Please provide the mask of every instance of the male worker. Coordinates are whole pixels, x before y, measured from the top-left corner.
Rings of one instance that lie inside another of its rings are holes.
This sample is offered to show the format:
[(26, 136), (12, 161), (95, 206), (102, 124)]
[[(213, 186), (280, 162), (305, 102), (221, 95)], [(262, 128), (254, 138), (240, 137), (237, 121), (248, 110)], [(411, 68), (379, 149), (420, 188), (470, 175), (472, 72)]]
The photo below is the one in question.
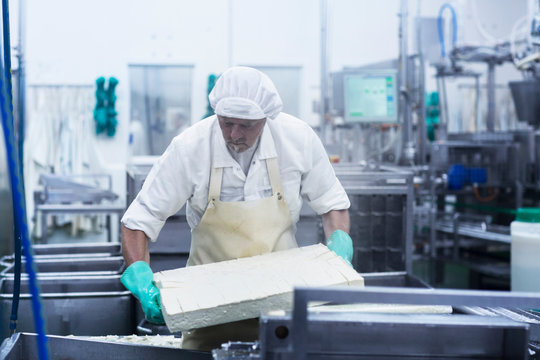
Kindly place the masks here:
[[(350, 262), (352, 255), (352, 242), (349, 234), (348, 198), (342, 186), (336, 177), (320, 139), (305, 122), (281, 112), (282, 102), (271, 80), (258, 70), (246, 67), (233, 67), (222, 74), (208, 98), (216, 115), (204, 119), (187, 129), (175, 138), (151, 170), (140, 192), (122, 218), (122, 252), (128, 267), (122, 277), (123, 284), (139, 299), (148, 320), (163, 324), (158, 290), (152, 283), (153, 273), (149, 266), (148, 239), (155, 241), (167, 218), (177, 212), (186, 203), (186, 216), (192, 231), (191, 245), (188, 266), (198, 265), (267, 253), (297, 247), (295, 229), (303, 199), (322, 217), (327, 245)], [(189, 349), (210, 350), (229, 340), (253, 341), (257, 339), (259, 325), (255, 319), (201, 329), (183, 334), (183, 347)]]

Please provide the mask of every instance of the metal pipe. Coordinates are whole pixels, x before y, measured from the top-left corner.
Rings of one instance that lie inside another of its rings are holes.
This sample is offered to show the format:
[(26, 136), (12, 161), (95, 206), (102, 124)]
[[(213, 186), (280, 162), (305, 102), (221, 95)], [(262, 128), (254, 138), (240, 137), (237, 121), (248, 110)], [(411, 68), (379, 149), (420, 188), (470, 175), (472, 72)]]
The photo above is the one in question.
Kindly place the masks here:
[(413, 270), (412, 266), (413, 248), (414, 216), (412, 215), (414, 211), (414, 175), (410, 175), (407, 180), (407, 191), (406, 216), (407, 214), (406, 223), (405, 246), (404, 254), (405, 256), (405, 269), (408, 274), (412, 274)]
[[(9, 18), (9, 0), (2, 0), (2, 19), (4, 74), (4, 81), (6, 93), (6, 101), (8, 106), (8, 110), (12, 115), (13, 111), (13, 101), (11, 69), (11, 52)], [(13, 295), (9, 327), (11, 334), (15, 333), (17, 326), (18, 312), (19, 306), (20, 292), (22, 256), (21, 251), (21, 229), (18, 222), (14, 221), (14, 253), (15, 257), (14, 268), (15, 273)], [(22, 161), (21, 149), (19, 145), (19, 171), (21, 171), (18, 175), (22, 177)], [(6, 140), (6, 146), (10, 146)], [(13, 119), (9, 120), (6, 121), (13, 121)], [(19, 133), (19, 138), (22, 136)], [(24, 200), (24, 192), (23, 197)]]
[(475, 79), (475, 132), (479, 132), (480, 130), (480, 112), (479, 114), (480, 107), (479, 109), (480, 101), (480, 81), (479, 76), (476, 76)]
[(426, 162), (426, 145), (427, 141), (426, 120), (425, 88), (425, 64), (422, 52), (421, 51), (421, 35), (420, 22), (418, 18), (417, 24), (418, 40), (419, 43), (418, 48), (418, 59), (419, 63), (418, 76), (418, 108), (417, 112), (418, 116), (418, 146), (419, 164), (423, 166)]
[(418, 131), (417, 129), (418, 155), (418, 163), (423, 166), (426, 163), (427, 159), (426, 149), (427, 143), (426, 115), (425, 92), (425, 64), (422, 49), (421, 13), (421, 6), (422, 2), (421, 0), (417, 0), (416, 29), (417, 54), (418, 58), (417, 87), (417, 94), (418, 96), (417, 103)]
[(488, 64), (487, 90), (488, 105), (487, 124), (487, 132), (494, 132), (495, 122), (496, 99), (495, 96), (495, 64), (492, 60)]
[[(432, 260), (436, 260), (435, 259), (437, 255), (436, 242), (436, 227), (437, 207), (437, 203), (436, 199), (437, 197), (436, 193), (435, 172), (434, 168), (431, 166), (429, 170), (430, 184), (429, 182), (430, 198), (431, 203), (429, 215), (430, 231), (430, 242), (429, 240), (430, 248), (430, 255)], [(433, 150), (438, 151), (438, 147)]]
[(447, 101), (446, 84), (444, 75), (441, 74), (437, 79), (437, 84), (439, 95), (440, 119), (438, 136), (438, 140), (447, 140), (449, 120)]
[(400, 46), (400, 64), (399, 68), (400, 88), (400, 110), (402, 121), (402, 154), (405, 158), (406, 163), (408, 163), (414, 159), (414, 146), (411, 142), (412, 127), (411, 116), (410, 95), (408, 87), (408, 0), (401, 0), (399, 36)]
[(321, 25), (321, 50), (320, 57), (321, 55), (320, 68), (321, 83), (320, 86), (320, 106), (319, 110), (320, 114), (320, 134), (323, 144), (326, 144), (326, 123), (325, 119), (326, 113), (327, 83), (327, 9), (328, 5), (327, 0), (320, 0), (320, 7), (321, 15), (320, 19)]
[(10, 111), (14, 110), (13, 109), (12, 83), (11, 74), (11, 46), (10, 39), (9, 16), (9, 0), (2, 0), (2, 23), (3, 45), (4, 76), (6, 91), (7, 99)]

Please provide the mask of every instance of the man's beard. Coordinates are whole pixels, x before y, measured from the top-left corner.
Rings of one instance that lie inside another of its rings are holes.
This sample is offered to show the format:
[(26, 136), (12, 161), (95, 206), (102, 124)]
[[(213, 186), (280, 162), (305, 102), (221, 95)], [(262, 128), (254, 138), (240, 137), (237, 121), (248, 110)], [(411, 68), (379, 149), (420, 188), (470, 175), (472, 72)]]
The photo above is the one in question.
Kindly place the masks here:
[(230, 150), (236, 153), (240, 153), (245, 151), (248, 149), (250, 149), (244, 144), (238, 144), (228, 143), (227, 145), (229, 149)]

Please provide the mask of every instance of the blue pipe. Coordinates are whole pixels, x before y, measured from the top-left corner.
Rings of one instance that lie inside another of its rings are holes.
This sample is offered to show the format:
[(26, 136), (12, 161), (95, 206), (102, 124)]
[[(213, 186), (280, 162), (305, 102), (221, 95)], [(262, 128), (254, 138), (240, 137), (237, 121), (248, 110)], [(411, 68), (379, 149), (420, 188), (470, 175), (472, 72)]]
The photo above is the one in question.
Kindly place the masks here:
[(12, 194), (15, 227), (20, 230), (21, 240), (23, 252), (26, 259), (26, 269), (29, 279), (35, 330), (37, 334), (38, 352), (40, 360), (48, 360), (47, 338), (45, 334), (45, 326), (42, 314), (39, 289), (37, 283), (37, 277), (34, 265), (31, 243), (28, 236), (28, 230), (22, 178), (20, 176), (20, 172), (18, 158), (18, 149), (15, 143), (15, 139), (13, 125), (13, 115), (9, 105), (9, 99), (7, 91), (4, 68), (2, 67), (0, 74), (0, 108), (3, 130), (7, 153), (7, 158)]
[(449, 9), (452, 15), (452, 26), (453, 30), (452, 37), (452, 45), (455, 46), (457, 41), (457, 16), (455, 11), (453, 7), (448, 3), (444, 3), (441, 7), (439, 11), (438, 20), (437, 18), (439, 40), (441, 48), (441, 55), (443, 59), (446, 55), (444, 40), (443, 31), (442, 17), (444, 10)]
[(11, 110), (13, 109), (12, 100), (12, 92), (11, 69), (11, 51), (10, 38), (9, 15), (9, 9), (8, 0), (2, 0), (2, 5), (3, 43), (4, 77), (6, 81), (6, 88), (10, 109)]
[[(14, 230), (14, 252), (15, 258), (14, 271), (14, 286), (9, 328), (10, 328), (12, 334), (16, 331), (20, 294), (21, 264), (21, 232), (17, 223), (15, 223)], [(3, 48), (4, 70), (4, 79), (6, 80), (7, 96), (10, 112), (12, 112), (13, 108), (12, 86), (11, 69), (10, 34), (9, 25), (9, 0), (2, 0), (2, 13), (3, 35)], [(20, 166), (22, 166), (22, 162), (19, 162)], [(20, 156), (18, 161), (21, 161)]]

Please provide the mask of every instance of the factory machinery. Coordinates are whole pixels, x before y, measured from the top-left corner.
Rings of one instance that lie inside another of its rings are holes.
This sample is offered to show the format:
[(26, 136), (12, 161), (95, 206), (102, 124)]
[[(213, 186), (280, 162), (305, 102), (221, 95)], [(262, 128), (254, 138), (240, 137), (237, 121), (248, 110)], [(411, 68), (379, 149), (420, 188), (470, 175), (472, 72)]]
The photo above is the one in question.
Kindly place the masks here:
[[(169, 334), (166, 328), (147, 324), (134, 298), (119, 283), (123, 266), (118, 244), (73, 246), (40, 245), (35, 248), (51, 354), (55, 358), (93, 359), (97, 358), (224, 359), (386, 359), (406, 358), (469, 359), (536, 359), (540, 350), (540, 312), (540, 295), (496, 290), (509, 290), (509, 248), (511, 240), (509, 225), (519, 207), (538, 206), (540, 190), (540, 139), (535, 132), (540, 120), (538, 47), (540, 43), (540, 11), (535, 5), (526, 50), (516, 52), (517, 39), (490, 47), (453, 46), (436, 66), (437, 96), (425, 97), (425, 53), (410, 55), (407, 50), (408, 1), (401, 0), (400, 59), (349, 69), (326, 76), (326, 55), (322, 55), (322, 96), (321, 119), (331, 120), (343, 117), (343, 123), (321, 124), (320, 131), (329, 153), (342, 161), (333, 166), (351, 200), (351, 236), (354, 242), (353, 267), (364, 276), (366, 288), (296, 288), (292, 312), (264, 312), (260, 319), (260, 334), (258, 343), (228, 343), (210, 354), (160, 346), (109, 342), (93, 336), (113, 335), (122, 338), (134, 333), (145, 335)], [(0, 349), (1, 359), (37, 359), (35, 336), (30, 317), (30, 297), (24, 275), (22, 281), (19, 333), (9, 337), (7, 316), (13, 293), (13, 258), (3, 257), (0, 285), (1, 335), (5, 340)], [(157, 242), (149, 244), (153, 271), (185, 266), (189, 250), (190, 233), (183, 209), (167, 220)], [(449, 78), (472, 78), (476, 91), (475, 132), (449, 132), (451, 122), (446, 85)], [(524, 125), (521, 130), (502, 131), (496, 120), (497, 109), (495, 77), (498, 65), (513, 62), (526, 80), (509, 83), (519, 121)], [(440, 306), (451, 306), (451, 311), (440, 313), (365, 313), (346, 309), (335, 312), (308, 310), (308, 302), (323, 301), (333, 304), (374, 303)], [(303, 207), (296, 231), (299, 245), (324, 242), (321, 221), (311, 210)], [(134, 199), (156, 158), (134, 158), (127, 170), (127, 202)], [(467, 269), (465, 287), (491, 290), (442, 290), (429, 287), (445, 285), (446, 276), (451, 266)], [(485, 127), (480, 117), (480, 74), (472, 64), (485, 64), (487, 70)], [(366, 85), (378, 87), (366, 100), (359, 100), (358, 91)], [(432, 31), (433, 22), (417, 20), (417, 33)], [(322, 1), (322, 15), (325, 20), (326, 2)], [(417, 268), (428, 263), (425, 273)], [(326, 34), (326, 24), (323, 20), (322, 33)], [(320, 51), (325, 54), (325, 40)], [(365, 110), (366, 104), (376, 104)]]
[[(465, 288), (510, 290), (510, 226), (519, 208), (540, 206), (540, 138), (537, 131), (540, 121), (540, 30), (540, 6), (538, 1), (530, 1), (529, 14), (517, 22), (508, 39), (488, 46), (457, 45), (456, 40), (457, 22), (455, 10), (448, 4), (442, 6), (438, 18), (415, 17), (415, 34), (417, 53), (411, 55), (407, 50), (408, 32), (407, 17), (408, 1), (401, 1), (400, 59), (344, 69), (330, 74), (330, 95), (323, 93), (328, 105), (325, 111), (327, 122), (322, 124), (328, 151), (343, 161), (361, 165), (366, 169), (377, 169), (384, 165), (396, 166), (402, 171), (412, 173), (414, 178), (413, 210), (408, 215), (414, 214), (412, 260), (416, 272), (432, 285)], [(509, 82), (507, 87), (496, 82), (498, 68), (512, 64), (524, 80)], [(432, 65), (438, 91), (428, 94), (425, 86), (428, 62)], [(451, 15), (450, 34), (445, 33), (446, 14)], [(431, 48), (442, 49), (441, 54), (431, 55)], [(470, 106), (471, 112), (467, 113), (457, 106)], [(509, 95), (507, 103), (501, 95), (505, 90)], [(438, 34), (440, 39), (430, 39), (429, 34)], [(452, 39), (452, 46), (445, 45), (447, 37)]]
[[(412, 289), (369, 286), (370, 282), (377, 283), (379, 279), (366, 277), (367, 288), (359, 290), (348, 288), (297, 288), (294, 293), (294, 308), (292, 312), (275, 312), (263, 313), (260, 320), (260, 341), (255, 343), (228, 343), (210, 353), (198, 352), (163, 346), (152, 346), (140, 344), (112, 343), (102, 338), (49, 336), (50, 352), (57, 358), (71, 358), (82, 359), (106, 358), (114, 354), (114, 359), (127, 359), (153, 357), (164, 359), (373, 359), (415, 359), (426, 358), (451, 359), (534, 359), (536, 356), (540, 317), (530, 311), (511, 311), (510, 308), (528, 308), (540, 306), (540, 300), (537, 294), (452, 290)], [(344, 302), (439, 305), (453, 305), (453, 314), (397, 314), (313, 311), (307, 308), (309, 301), (324, 301), (340, 304)], [(4, 359), (36, 359), (35, 334), (18, 333), (3, 342), (0, 355)], [(485, 316), (480, 311), (494, 311), (499, 315)]]
[[(530, 5), (531, 13), (517, 22), (508, 41), (490, 46), (454, 46), (445, 59), (435, 65), (438, 99), (429, 99), (426, 105), (424, 97), (411, 96), (419, 101), (410, 105), (423, 112), (417, 118), (430, 120), (434, 103), (438, 104), (439, 122), (433, 126), (433, 133), (418, 131), (417, 148), (421, 150), (412, 158), (416, 175), (415, 238), (416, 254), (431, 261), (427, 276), (432, 284), (439, 286), (453, 282), (447, 276), (450, 269), (460, 269), (465, 280), (454, 284), (459, 287), (510, 290), (510, 224), (521, 207), (538, 207), (540, 196), (540, 138), (537, 131), (540, 120), (539, 94), (540, 88), (540, 65), (538, 61), (540, 52), (539, 23), (540, 5), (535, 1)], [(452, 102), (447, 90), (447, 79), (474, 79), (474, 99), (472, 125), (469, 131), (450, 131), (452, 120), (449, 107)], [(518, 122), (514, 130), (505, 130), (504, 115), (506, 108), (501, 107), (497, 92), (500, 87), (496, 83), (497, 67), (511, 63), (522, 74), (523, 80), (508, 82)], [(478, 64), (484, 64), (486, 84), (481, 88), (479, 79), (483, 74), (472, 69), (478, 69)], [(517, 39), (516, 33), (520, 25), (527, 29), (525, 38)], [(485, 117), (481, 118), (480, 100), (485, 92)], [(406, 87), (422, 89), (422, 82), (412, 81)]]
[[(223, 359), (266, 359), (427, 358), (455, 359), (460, 358), (522, 359), (535, 358), (540, 340), (540, 316), (530, 309), (540, 308), (540, 297), (534, 294), (454, 290), (433, 290), (424, 282), (412, 274), (414, 173), (399, 167), (335, 164), (335, 171), (351, 199), (351, 230), (354, 240), (353, 266), (364, 276), (366, 289), (296, 289), (294, 309), (290, 312), (268, 312), (261, 315), (259, 343), (226, 343), (212, 354), (156, 345), (111, 342), (102, 336), (112, 334), (121, 339), (135, 333), (142, 335), (171, 335), (164, 326), (152, 326), (145, 322), (136, 301), (120, 284), (119, 278), (122, 268), (118, 244), (97, 244), (70, 246), (37, 245), (35, 251), (40, 272), (44, 309), (50, 335), (49, 342), (50, 352), (59, 358), (91, 359), (112, 354), (118, 359), (146, 356), (167, 359)], [(157, 247), (152, 250), (152, 266), (164, 269), (184, 266), (189, 246), (189, 232), (178, 231), (186, 220), (181, 210), (164, 225), (172, 231), (164, 231), (156, 244), (176, 250), (167, 252)], [(379, 303), (440, 306), (451, 305), (451, 311), (433, 314), (417, 313), (365, 313), (347, 309), (336, 312), (306, 310), (309, 301), (325, 301), (335, 304), (362, 303)], [(6, 339), (0, 351), (4, 359), (20, 359), (35, 358), (36, 350), (31, 320), (28, 316), (29, 296), (25, 292), (24, 277), (18, 334)], [(323, 241), (321, 226), (315, 216), (304, 208), (298, 228), (298, 241), (303, 244)], [(128, 169), (128, 198), (138, 192), (155, 158), (136, 159)], [(12, 257), (5, 257), (0, 301), (7, 315), (11, 298), (13, 275)], [(80, 312), (82, 308), (102, 314), (89, 319)], [(4, 337), (9, 336), (5, 328)]]

